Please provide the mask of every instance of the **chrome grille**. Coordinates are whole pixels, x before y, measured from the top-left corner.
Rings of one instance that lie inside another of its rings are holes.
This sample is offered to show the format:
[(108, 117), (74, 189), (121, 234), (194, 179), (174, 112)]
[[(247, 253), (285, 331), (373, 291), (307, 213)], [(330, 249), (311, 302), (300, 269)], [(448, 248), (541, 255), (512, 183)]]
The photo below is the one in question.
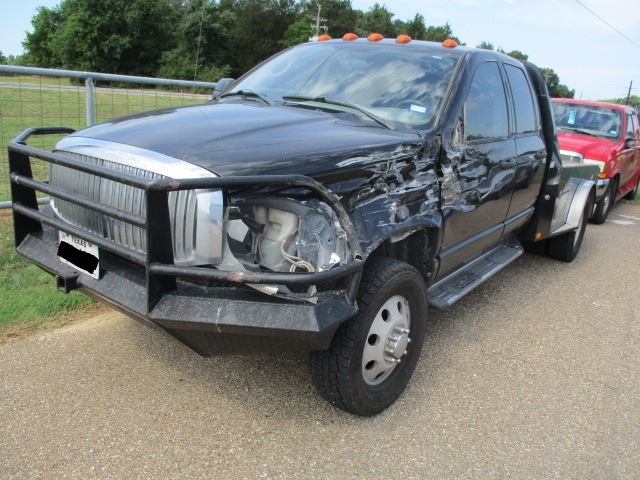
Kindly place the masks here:
[[(118, 209), (138, 215), (146, 216), (146, 198), (143, 190), (63, 166), (51, 164), (50, 183), (55, 186)], [(60, 199), (52, 198), (52, 206), (59, 217), (73, 225), (140, 252), (146, 253), (146, 233), (144, 229)], [(175, 264), (188, 264), (197, 262), (196, 248), (197, 210), (197, 191), (187, 191), (170, 192), (168, 196), (174, 255)], [(64, 151), (59, 153), (78, 160), (147, 179), (158, 179), (167, 177), (158, 173), (74, 152)]]

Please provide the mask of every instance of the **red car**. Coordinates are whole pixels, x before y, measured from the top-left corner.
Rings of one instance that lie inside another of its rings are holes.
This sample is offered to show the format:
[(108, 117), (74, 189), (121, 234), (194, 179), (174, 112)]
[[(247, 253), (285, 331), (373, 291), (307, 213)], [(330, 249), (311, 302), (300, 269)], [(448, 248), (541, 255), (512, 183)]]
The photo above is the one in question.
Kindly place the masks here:
[(600, 167), (600, 180), (609, 180), (609, 188), (596, 205), (591, 219), (593, 223), (601, 224), (605, 221), (615, 201), (621, 198), (635, 199), (640, 181), (640, 125), (637, 110), (628, 106), (601, 102), (558, 98), (552, 100), (559, 143), (563, 162), (590, 164), (595, 164)]

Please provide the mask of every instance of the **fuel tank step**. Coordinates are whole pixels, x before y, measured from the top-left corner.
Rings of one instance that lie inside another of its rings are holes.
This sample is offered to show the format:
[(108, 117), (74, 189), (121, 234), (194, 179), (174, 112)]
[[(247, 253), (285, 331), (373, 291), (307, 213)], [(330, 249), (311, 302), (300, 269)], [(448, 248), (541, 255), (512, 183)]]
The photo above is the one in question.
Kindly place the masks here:
[(427, 296), (430, 305), (441, 310), (450, 306), (480, 284), (501, 270), (525, 252), (517, 238), (510, 238), (504, 240), (495, 248), (484, 253), (466, 265), (440, 280), (429, 288)]

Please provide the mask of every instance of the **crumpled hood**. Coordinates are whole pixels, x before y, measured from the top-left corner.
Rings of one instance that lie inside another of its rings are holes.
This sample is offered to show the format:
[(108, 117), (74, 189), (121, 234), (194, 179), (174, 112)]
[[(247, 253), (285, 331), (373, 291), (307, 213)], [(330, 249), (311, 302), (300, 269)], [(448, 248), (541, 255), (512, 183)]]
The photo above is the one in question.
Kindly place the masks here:
[(302, 174), (312, 176), (336, 170), (340, 163), (355, 157), (359, 158), (400, 151), (412, 150), (422, 145), (422, 137), (414, 133), (399, 133), (360, 119), (349, 113), (330, 113), (301, 108), (278, 106), (269, 106), (251, 102), (228, 102), (158, 110), (112, 120), (77, 132), (72, 135), (126, 144), (156, 152), (186, 161), (207, 169), (219, 175)]
[(618, 142), (598, 137), (595, 137), (571, 132), (557, 131), (559, 144), (561, 149), (576, 152), (582, 154), (585, 158), (602, 161), (609, 161), (611, 158), (611, 153), (617, 149)]

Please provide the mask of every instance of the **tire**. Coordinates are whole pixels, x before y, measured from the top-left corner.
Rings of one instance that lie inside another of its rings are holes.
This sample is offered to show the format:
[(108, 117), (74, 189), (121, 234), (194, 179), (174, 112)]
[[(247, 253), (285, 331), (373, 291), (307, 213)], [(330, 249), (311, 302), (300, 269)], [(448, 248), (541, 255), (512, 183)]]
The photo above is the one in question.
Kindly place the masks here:
[(313, 382), (321, 395), (334, 406), (361, 416), (373, 416), (390, 406), (404, 390), (414, 370), (420, 354), (424, 338), (427, 315), (426, 289), (423, 278), (416, 269), (403, 262), (382, 257), (370, 260), (365, 267), (358, 295), (359, 312), (339, 327), (328, 350), (310, 352), (310, 363)]
[(609, 187), (601, 199), (597, 202), (595, 210), (590, 218), (590, 222), (596, 224), (603, 224), (612, 208), (615, 200), (615, 193), (617, 189), (615, 182), (610, 183)]
[(640, 177), (639, 177), (635, 187), (634, 189), (626, 194), (624, 198), (630, 200), (634, 200), (637, 196), (640, 185)]
[(575, 259), (580, 249), (584, 236), (588, 221), (589, 215), (593, 207), (592, 199), (588, 199), (585, 205), (580, 219), (578, 228), (574, 231), (568, 232), (549, 239), (549, 257), (569, 263)]

